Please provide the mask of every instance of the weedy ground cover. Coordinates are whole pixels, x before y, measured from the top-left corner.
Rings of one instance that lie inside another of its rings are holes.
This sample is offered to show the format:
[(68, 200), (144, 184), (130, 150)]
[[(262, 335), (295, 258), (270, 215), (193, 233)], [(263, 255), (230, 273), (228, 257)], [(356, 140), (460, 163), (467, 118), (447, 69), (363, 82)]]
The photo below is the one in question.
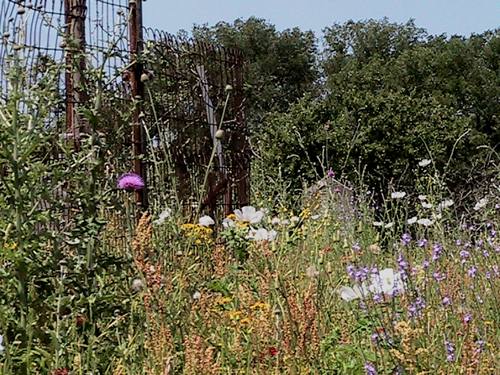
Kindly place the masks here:
[[(482, 190), (471, 207), (458, 207), (434, 171), (430, 160), (414, 161), (420, 176), (412, 191), (390, 191), (383, 201), (360, 187), (348, 188), (327, 172), (320, 189), (293, 197), (262, 194), (264, 181), (254, 180), (254, 207), (242, 207), (226, 218), (203, 215), (189, 220), (175, 203), (145, 211), (138, 220), (134, 213), (134, 191), (145, 187), (140, 177), (113, 169), (116, 149), (113, 142), (94, 129), (76, 151), (61, 138), (56, 129), (46, 125), (56, 98), (48, 95), (45, 86), (28, 93), (21, 92), (20, 72), (13, 71), (13, 95), (0, 108), (1, 195), (0, 200), (0, 369), (4, 374), (235, 374), (304, 373), (343, 374), (493, 374), (499, 366), (499, 261), (500, 257), (498, 179)], [(93, 127), (104, 121), (102, 107), (84, 112)], [(122, 243), (110, 241), (119, 233), (124, 238)], [(128, 112), (123, 110), (121, 122), (128, 123)], [(65, 157), (48, 158), (52, 151)], [(287, 202), (302, 202), (292, 208)], [(100, 105), (114, 105), (103, 100)]]

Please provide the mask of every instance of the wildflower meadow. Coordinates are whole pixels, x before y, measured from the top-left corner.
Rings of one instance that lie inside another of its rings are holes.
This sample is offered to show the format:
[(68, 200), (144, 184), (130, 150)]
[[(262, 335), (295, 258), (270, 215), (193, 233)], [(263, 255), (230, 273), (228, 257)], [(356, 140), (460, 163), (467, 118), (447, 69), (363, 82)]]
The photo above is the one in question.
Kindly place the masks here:
[[(454, 186), (459, 176), (442, 167), (462, 158), (460, 138), (456, 136), (446, 149), (437, 149), (439, 135), (426, 153), (425, 133), (418, 133), (400, 148), (411, 151), (404, 167), (399, 158), (391, 172), (401, 170), (402, 179), (378, 180), (391, 162), (392, 143), (400, 140), (374, 130), (376, 141), (368, 142), (368, 133), (351, 138), (353, 153), (382, 153), (387, 162), (369, 171), (355, 159), (328, 156), (328, 129), (323, 102), (304, 109), (305, 97), (292, 109), (248, 118), (275, 127), (267, 131), (256, 126), (249, 135), (253, 150), (250, 201), (227, 215), (220, 209), (201, 208), (211, 162), (196, 166), (207, 171), (188, 202), (177, 195), (173, 183), (152, 185), (153, 177), (131, 173), (133, 158), (125, 148), (135, 106), (125, 106), (97, 83), (91, 103), (78, 114), (92, 127), (76, 147), (53, 124), (60, 98), (52, 88), (64, 67), (51, 66), (39, 84), (27, 91), (23, 87), (24, 73), (13, 60), (10, 72), (10, 96), (0, 103), (0, 374), (71, 374), (133, 374), (499, 374), (500, 362), (500, 158), (493, 147), (475, 148), (479, 136), (470, 141), (471, 154), (489, 151), (483, 170), (476, 162), (471, 179)], [(402, 120), (419, 121), (421, 131), (428, 120), (461, 126), (465, 120), (428, 97), (418, 116)], [(153, 175), (169, 176), (169, 164), (146, 157)], [(137, 206), (136, 193), (150, 189), (156, 193), (147, 206)], [(345, 110), (330, 127), (346, 128), (352, 114)], [(316, 140), (307, 139), (314, 124), (319, 128)], [(224, 132), (219, 132), (212, 149), (224, 141)], [(118, 126), (106, 132), (111, 118)], [(361, 113), (358, 124), (372, 115)], [(259, 91), (248, 94), (257, 103)], [(227, 130), (222, 118), (217, 130)], [(153, 147), (153, 140), (146, 139), (146, 149)], [(345, 139), (332, 137), (338, 147)], [(304, 123), (303, 133), (294, 123)], [(292, 137), (298, 146), (289, 149)]]

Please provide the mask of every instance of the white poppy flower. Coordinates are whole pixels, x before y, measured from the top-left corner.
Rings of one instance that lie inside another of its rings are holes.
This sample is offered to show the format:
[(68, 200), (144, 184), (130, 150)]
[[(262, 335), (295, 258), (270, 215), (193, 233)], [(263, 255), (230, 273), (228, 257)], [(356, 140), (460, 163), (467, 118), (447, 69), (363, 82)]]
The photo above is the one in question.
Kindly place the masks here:
[(353, 286), (355, 287), (342, 286), (338, 289), (338, 293), (339, 293), (341, 298), (346, 301), (349, 302), (356, 299), (361, 299), (365, 297), (368, 293), (368, 291), (365, 285), (360, 286), (358, 285)]
[(418, 195), (418, 199), (421, 201), (425, 201), (427, 200), (427, 196), (425, 195)]
[(371, 275), (371, 283), (368, 288), (372, 293), (379, 294), (381, 293), (391, 295), (391, 296), (397, 293), (402, 293), (404, 290), (404, 284), (400, 273), (395, 271), (391, 268), (387, 268), (382, 270), (377, 274)]
[(427, 218), (421, 218), (423, 219), (418, 219), (417, 222), (419, 224), (428, 227), (426, 226), (431, 226), (434, 222), (431, 220)]
[(164, 221), (170, 217), (172, 213), (172, 209), (171, 209), (167, 207), (164, 211), (160, 213), (158, 219), (153, 222), (153, 224), (158, 225), (164, 224), (163, 223)]
[(425, 167), (424, 168), (429, 165), (430, 165), (432, 161), (428, 159), (424, 159), (422, 160), (417, 164), (421, 167)]
[(250, 206), (246, 206), (241, 209), (236, 209), (234, 212), (237, 221), (244, 222), (252, 224), (256, 224), (260, 222), (262, 219), (264, 215), (264, 211), (262, 210), (256, 210), (254, 207)]
[(290, 219), (292, 223), (298, 223), (300, 220), (301, 219), (297, 216), (292, 216)]
[(236, 225), (234, 221), (233, 220), (229, 218), (225, 218), (224, 220), (223, 218), (222, 224), (224, 228), (228, 228), (233, 227)]
[(406, 192), (392, 192), (391, 194), (391, 198), (394, 199), (401, 199), (405, 197), (406, 196)]
[(209, 216), (205, 215), (205, 216), (200, 217), (199, 221), (199, 225), (207, 227), (215, 224), (215, 221)]
[(411, 225), (417, 222), (418, 218), (415, 216), (407, 220), (407, 224)]
[(311, 217), (312, 220), (316, 220), (320, 219), (321, 216), (317, 214), (313, 215)]
[(423, 202), (421, 203), (423, 208), (429, 209), (433, 207), (434, 206), (430, 203), (426, 202)]
[(277, 234), (278, 233), (274, 230), (268, 231), (268, 230), (264, 228), (260, 228), (256, 230), (251, 228), (246, 238), (256, 241), (272, 241), (276, 238)]
[(476, 211), (478, 211), (483, 208), (488, 204), (488, 199), (485, 197), (481, 199), (475, 204), (474, 209)]
[(373, 226), (377, 227), (381, 227), (385, 225), (384, 224), (383, 222), (375, 221), (374, 223), (373, 221)]

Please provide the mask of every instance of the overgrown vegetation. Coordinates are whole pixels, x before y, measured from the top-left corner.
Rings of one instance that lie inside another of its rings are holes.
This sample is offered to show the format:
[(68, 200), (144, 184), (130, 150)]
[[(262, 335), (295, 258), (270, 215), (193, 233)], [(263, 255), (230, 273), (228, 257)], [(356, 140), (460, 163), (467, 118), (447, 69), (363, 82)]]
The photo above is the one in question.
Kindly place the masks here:
[[(143, 184), (117, 184), (116, 180), (132, 157), (121, 145), (126, 142), (133, 106), (126, 106), (95, 79), (91, 103), (79, 113), (88, 127), (77, 148), (55, 119), (60, 100), (53, 88), (64, 68), (50, 63), (42, 81), (29, 91), (23, 90), (23, 70), (12, 68), (10, 96), (0, 107), (0, 369), (3, 374), (216, 374), (223, 373), (424, 374), (493, 374), (500, 365), (497, 351), (500, 344), (499, 288), (500, 160), (496, 152), (498, 140), (498, 31), (465, 38), (430, 37), (411, 23), (397, 26), (385, 20), (335, 25), (325, 30), (326, 47), (320, 56), (312, 34), (294, 30), (279, 32), (261, 20), (251, 20), (196, 29), (194, 35), (244, 49), (249, 59), (249, 119), (253, 152), (253, 204), (225, 218), (186, 217), (176, 202), (135, 215), (133, 191)], [(171, 173), (169, 164), (152, 160), (152, 173)], [(166, 185), (162, 202), (173, 193)], [(303, 185), (320, 180), (307, 190)]]

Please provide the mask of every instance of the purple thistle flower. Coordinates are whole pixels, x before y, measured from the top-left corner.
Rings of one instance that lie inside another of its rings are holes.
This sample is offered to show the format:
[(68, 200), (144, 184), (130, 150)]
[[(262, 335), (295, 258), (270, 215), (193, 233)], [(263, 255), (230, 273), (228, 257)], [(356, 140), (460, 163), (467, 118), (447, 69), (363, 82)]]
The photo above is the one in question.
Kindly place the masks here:
[(366, 375), (377, 375), (377, 371), (374, 365), (370, 362), (366, 362), (364, 366), (365, 371)]
[(135, 173), (125, 173), (118, 178), (117, 184), (117, 188), (120, 189), (128, 191), (135, 191), (142, 190), (145, 186), (143, 179), (137, 174)]
[(408, 233), (404, 233), (401, 238), (401, 241), (404, 246), (406, 246), (410, 244), (412, 239), (411, 235)]
[(328, 172), (327, 170), (327, 177), (329, 178), (333, 178), (335, 177), (335, 173), (332, 168), (329, 168)]

